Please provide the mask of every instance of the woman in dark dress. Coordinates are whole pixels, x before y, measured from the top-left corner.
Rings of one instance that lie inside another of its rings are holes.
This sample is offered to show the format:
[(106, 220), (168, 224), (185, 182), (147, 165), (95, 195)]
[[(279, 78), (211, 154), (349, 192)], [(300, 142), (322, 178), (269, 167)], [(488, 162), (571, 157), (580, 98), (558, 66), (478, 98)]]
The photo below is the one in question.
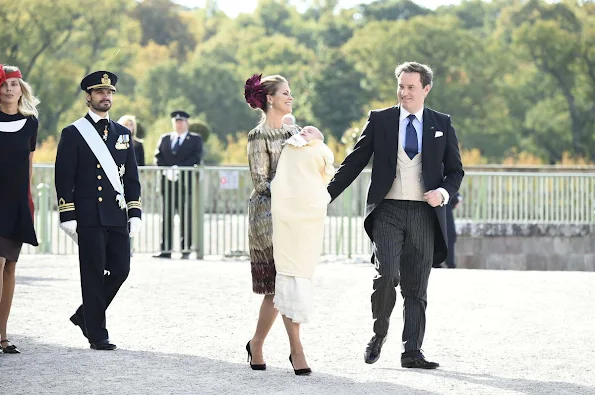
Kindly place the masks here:
[[(137, 128), (137, 124), (136, 117), (132, 115), (125, 115), (120, 117), (117, 123), (124, 126), (130, 130), (132, 135), (133, 140), (133, 149), (135, 154), (135, 158), (138, 166), (145, 166), (145, 157), (143, 145), (142, 141), (136, 137)], [(134, 256), (133, 255), (134, 247), (133, 239), (131, 237), (130, 242), (130, 257)]]
[(33, 151), (35, 150), (38, 126), (36, 105), (40, 102), (33, 96), (31, 86), (24, 81), (18, 67), (0, 65), (0, 187), (3, 191), (0, 195), (0, 271), (1, 276), (0, 283), (0, 345), (4, 353), (15, 354), (20, 352), (7, 338), (7, 324), (15, 288), (15, 268), (23, 243), (38, 246), (33, 221), (33, 207), (30, 189)]

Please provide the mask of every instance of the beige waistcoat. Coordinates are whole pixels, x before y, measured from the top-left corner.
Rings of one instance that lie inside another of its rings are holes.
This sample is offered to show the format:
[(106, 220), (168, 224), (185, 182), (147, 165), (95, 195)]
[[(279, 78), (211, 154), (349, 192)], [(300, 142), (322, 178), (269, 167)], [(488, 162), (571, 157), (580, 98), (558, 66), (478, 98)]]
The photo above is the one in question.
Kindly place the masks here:
[(422, 153), (418, 153), (413, 159), (410, 159), (404, 150), (402, 144), (398, 143), (398, 149), (396, 175), (391, 188), (384, 199), (419, 201), (423, 201), (423, 195), (425, 190), (422, 173)]

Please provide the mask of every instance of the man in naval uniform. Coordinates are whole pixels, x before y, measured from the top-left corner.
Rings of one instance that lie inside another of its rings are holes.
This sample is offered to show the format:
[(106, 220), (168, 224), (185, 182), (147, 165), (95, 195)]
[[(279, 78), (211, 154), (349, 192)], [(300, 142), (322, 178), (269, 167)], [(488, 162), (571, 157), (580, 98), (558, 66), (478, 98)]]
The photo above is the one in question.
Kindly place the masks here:
[(157, 258), (171, 258), (173, 225), (175, 211), (180, 217), (180, 241), (182, 253), (182, 259), (188, 259), (191, 251), (192, 235), (192, 184), (191, 179), (192, 173), (188, 172), (180, 173), (177, 167), (189, 167), (200, 165), (203, 154), (203, 145), (202, 138), (198, 133), (189, 132), (189, 121), (190, 115), (184, 111), (174, 111), (170, 114), (172, 122), (173, 132), (162, 135), (157, 146), (155, 157), (157, 166), (173, 167), (163, 172), (161, 192), (163, 196), (162, 237), (160, 254), (153, 256)]
[(78, 243), (82, 295), (83, 303), (69, 320), (80, 328), (94, 350), (114, 350), (117, 346), (109, 341), (105, 312), (128, 275), (130, 269), (129, 236), (139, 232), (141, 225), (141, 207), (140, 186), (130, 130), (111, 120), (108, 113), (112, 104), (113, 95), (116, 90), (117, 76), (109, 71), (98, 71), (85, 76), (80, 85), (85, 94), (89, 111), (87, 115), (63, 129), (57, 151), (55, 166), (55, 180), (61, 228)]

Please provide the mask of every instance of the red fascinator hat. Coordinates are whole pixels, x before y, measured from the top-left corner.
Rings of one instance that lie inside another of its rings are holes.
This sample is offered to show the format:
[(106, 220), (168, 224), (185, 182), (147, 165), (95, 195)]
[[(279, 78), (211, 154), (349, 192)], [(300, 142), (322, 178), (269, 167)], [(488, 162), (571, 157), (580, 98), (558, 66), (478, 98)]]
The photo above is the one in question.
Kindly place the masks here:
[(11, 72), (7, 73), (4, 71), (4, 67), (1, 63), (0, 66), (0, 85), (4, 83), (7, 79), (12, 78), (22, 78), (22, 73), (18, 70)]
[(262, 109), (266, 101), (266, 92), (261, 83), (262, 74), (255, 74), (246, 81), (245, 86), (245, 90), (244, 95), (247, 103), (254, 109)]

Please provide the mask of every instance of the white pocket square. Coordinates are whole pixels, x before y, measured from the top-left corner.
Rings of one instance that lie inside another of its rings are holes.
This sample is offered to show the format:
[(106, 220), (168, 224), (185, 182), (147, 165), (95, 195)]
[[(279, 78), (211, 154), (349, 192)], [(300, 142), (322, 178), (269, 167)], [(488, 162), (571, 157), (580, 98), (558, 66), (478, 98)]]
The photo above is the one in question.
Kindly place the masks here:
[(435, 138), (441, 137), (443, 136), (443, 132), (439, 131), (436, 131), (435, 134)]

